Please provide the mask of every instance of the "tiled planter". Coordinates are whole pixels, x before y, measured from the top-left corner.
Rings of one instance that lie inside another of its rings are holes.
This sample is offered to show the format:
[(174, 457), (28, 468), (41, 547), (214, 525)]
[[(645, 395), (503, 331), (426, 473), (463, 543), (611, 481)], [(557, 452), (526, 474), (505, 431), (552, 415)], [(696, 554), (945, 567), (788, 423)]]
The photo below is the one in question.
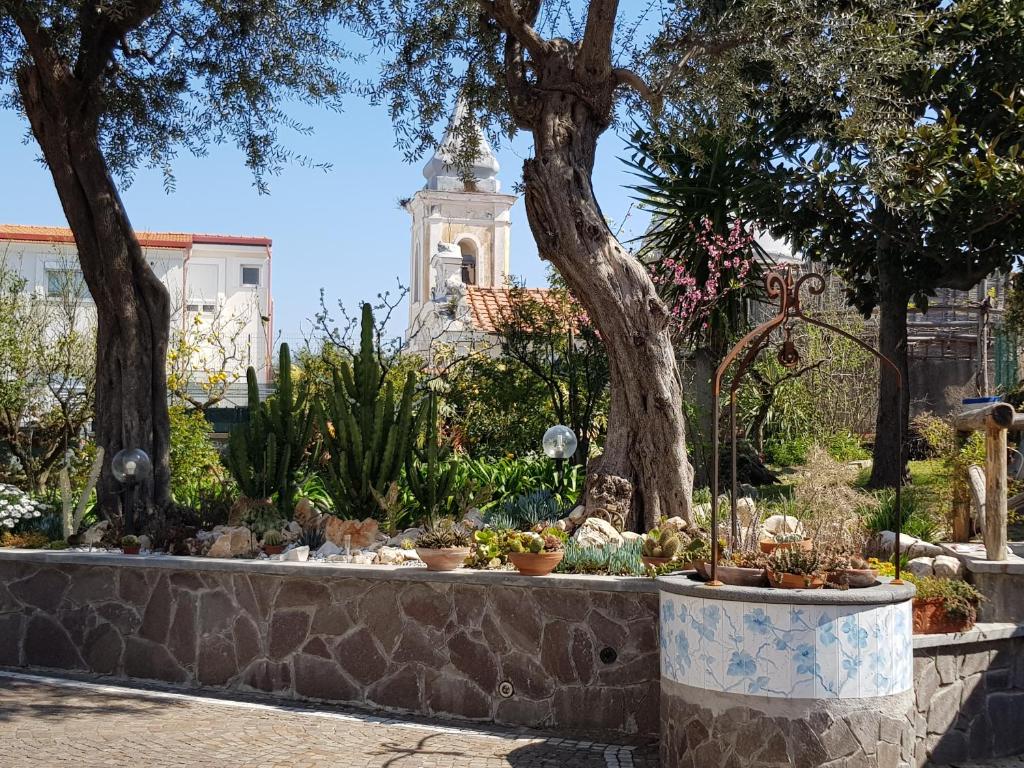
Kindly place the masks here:
[[(735, 757), (753, 768), (783, 763), (816, 767), (839, 759), (853, 759), (857, 765), (895, 767), (913, 753), (912, 687), (913, 675), (910, 586), (883, 586), (858, 591), (785, 590), (706, 585), (678, 576), (660, 578), (662, 707), (662, 768), (694, 764), (726, 765)], [(855, 727), (878, 736), (864, 739), (838, 738)], [(756, 749), (745, 741), (757, 733)]]

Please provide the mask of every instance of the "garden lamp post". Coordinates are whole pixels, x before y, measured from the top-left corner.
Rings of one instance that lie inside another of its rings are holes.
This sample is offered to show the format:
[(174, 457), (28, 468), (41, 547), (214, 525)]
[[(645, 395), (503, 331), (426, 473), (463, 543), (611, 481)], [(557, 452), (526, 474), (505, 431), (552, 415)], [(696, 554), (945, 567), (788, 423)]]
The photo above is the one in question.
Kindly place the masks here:
[(123, 513), (123, 518), (129, 533), (136, 533), (138, 529), (136, 517), (137, 486), (149, 477), (152, 467), (150, 459), (146, 452), (140, 449), (123, 449), (115, 454), (111, 462), (111, 472), (115, 479), (124, 486)]
[(564, 461), (575, 454), (578, 443), (577, 438), (572, 429), (563, 425), (557, 425), (548, 429), (543, 436), (542, 443), (543, 450), (548, 457), (555, 460), (556, 472), (556, 489), (560, 494), (562, 485)]

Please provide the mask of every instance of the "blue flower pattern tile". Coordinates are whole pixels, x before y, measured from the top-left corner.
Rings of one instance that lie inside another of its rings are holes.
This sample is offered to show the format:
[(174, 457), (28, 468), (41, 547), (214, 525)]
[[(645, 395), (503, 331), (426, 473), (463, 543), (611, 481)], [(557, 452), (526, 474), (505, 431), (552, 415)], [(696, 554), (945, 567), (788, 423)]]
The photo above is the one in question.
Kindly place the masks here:
[(695, 598), (662, 592), (661, 597), (661, 620), (660, 635), (663, 674), (676, 682), (703, 689), (771, 697), (800, 698), (855, 698), (892, 695), (909, 689), (912, 684), (911, 603), (863, 607), (757, 604)]

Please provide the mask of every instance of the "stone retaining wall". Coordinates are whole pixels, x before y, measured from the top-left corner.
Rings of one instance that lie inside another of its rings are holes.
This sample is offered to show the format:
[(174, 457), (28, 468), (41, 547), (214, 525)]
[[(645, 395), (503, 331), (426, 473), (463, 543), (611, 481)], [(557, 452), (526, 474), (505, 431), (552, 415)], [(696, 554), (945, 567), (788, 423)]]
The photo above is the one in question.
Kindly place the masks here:
[(142, 558), (64, 553), (19, 553), (0, 551), (0, 666), (57, 669), (196, 686), (262, 691), (295, 698), (335, 701), (429, 715), (579, 731), (594, 729), (648, 737), (657, 735), (659, 703), (656, 592), (652, 580), (557, 576), (533, 578), (504, 573), (428, 574), (420, 569), (376, 567), (366, 568), (181, 558)]

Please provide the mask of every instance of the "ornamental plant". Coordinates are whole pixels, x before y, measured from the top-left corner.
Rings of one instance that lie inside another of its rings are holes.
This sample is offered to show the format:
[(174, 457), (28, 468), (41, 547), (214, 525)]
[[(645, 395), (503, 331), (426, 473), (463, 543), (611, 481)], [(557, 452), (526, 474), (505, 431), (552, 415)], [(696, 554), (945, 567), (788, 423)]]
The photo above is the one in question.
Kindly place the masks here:
[(426, 527), (424, 531), (415, 539), (415, 547), (425, 549), (444, 549), (469, 547), (472, 541), (470, 535), (461, 527), (455, 524), (451, 518), (441, 518)]
[(49, 510), (48, 506), (31, 498), (29, 494), (12, 485), (6, 484), (0, 484), (0, 525), (12, 530), (20, 521), (25, 520), (39, 518), (44, 512)]
[(557, 552), (562, 550), (567, 539), (565, 532), (553, 527), (548, 527), (538, 531), (519, 532), (508, 538), (508, 552), (515, 553), (526, 553), (539, 554), (545, 552)]
[(944, 608), (948, 615), (955, 618), (966, 618), (969, 623), (975, 623), (977, 616), (977, 606), (986, 598), (974, 587), (966, 581), (933, 577), (917, 577), (907, 574), (905, 578), (915, 584), (917, 590), (915, 598), (921, 600), (938, 598), (942, 599)]
[(682, 542), (679, 533), (672, 527), (665, 526), (658, 528), (652, 529), (643, 540), (642, 553), (644, 557), (663, 558), (672, 558), (680, 551)]

